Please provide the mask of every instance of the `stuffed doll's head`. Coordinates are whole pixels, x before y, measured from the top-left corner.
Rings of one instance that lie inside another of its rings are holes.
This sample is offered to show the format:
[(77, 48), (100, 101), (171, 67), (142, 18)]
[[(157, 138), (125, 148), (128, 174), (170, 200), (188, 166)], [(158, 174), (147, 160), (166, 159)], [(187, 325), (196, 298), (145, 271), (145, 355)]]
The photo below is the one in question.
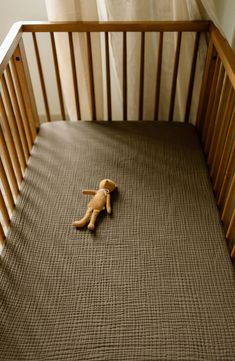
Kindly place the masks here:
[(101, 188), (107, 189), (111, 192), (114, 191), (114, 190), (117, 186), (114, 181), (113, 181), (109, 179), (104, 179), (100, 182), (99, 187), (99, 189), (103, 189)]

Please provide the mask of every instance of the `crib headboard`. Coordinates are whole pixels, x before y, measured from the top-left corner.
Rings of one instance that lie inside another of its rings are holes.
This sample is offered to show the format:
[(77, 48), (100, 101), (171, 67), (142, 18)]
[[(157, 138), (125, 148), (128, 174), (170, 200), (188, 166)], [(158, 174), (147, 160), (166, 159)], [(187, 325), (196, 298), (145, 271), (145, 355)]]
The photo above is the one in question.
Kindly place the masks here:
[[(37, 72), (46, 122), (52, 120), (48, 81), (49, 74), (45, 74), (45, 64), (48, 60), (42, 53), (43, 45), (38, 34), (47, 34), (52, 56), (52, 63), (55, 81), (53, 96), (58, 99), (60, 119), (67, 120), (56, 39), (58, 33), (65, 33), (70, 61), (72, 83), (77, 119), (83, 119), (81, 108), (81, 88), (77, 65), (73, 33), (84, 33), (88, 73), (89, 100), (91, 109), (91, 120), (98, 120), (97, 101), (94, 54), (94, 44), (93, 33), (100, 33), (103, 40), (106, 92), (105, 100), (107, 110), (106, 121), (115, 120), (112, 100), (112, 78), (110, 68), (111, 57), (110, 50), (111, 33), (120, 33), (122, 40), (122, 118), (128, 120), (129, 89), (128, 76), (130, 69), (128, 62), (128, 37), (130, 33), (138, 33), (140, 43), (138, 76), (139, 82), (137, 91), (138, 101), (138, 120), (144, 120), (144, 98), (146, 82), (146, 63), (147, 57), (146, 50), (147, 34), (156, 34), (157, 44), (153, 110), (152, 120), (156, 121), (160, 119), (162, 76), (162, 65), (165, 60), (164, 47), (168, 33), (173, 34), (175, 42), (169, 88), (169, 98), (165, 120), (171, 121), (176, 118), (177, 83), (180, 79), (179, 69), (182, 61), (182, 46), (189, 40), (192, 51), (183, 110), (180, 120), (186, 122), (193, 121), (192, 108), (196, 103), (197, 113), (196, 125), (202, 143), (209, 169), (217, 203), (225, 229), (227, 239), (234, 243), (235, 235), (235, 217), (234, 204), (235, 200), (234, 177), (235, 93), (235, 57), (229, 45), (210, 21), (178, 21), (174, 22), (71, 22), (65, 23), (31, 22), (15, 23), (0, 49), (0, 75), (1, 79), (0, 100), (1, 125), (0, 132), (0, 145), (1, 153), (0, 172), (3, 192), (0, 193), (0, 207), (2, 216), (0, 228), (0, 240), (3, 242), (18, 193), (30, 153), (41, 121), (34, 86), (31, 75)], [(195, 91), (195, 82), (200, 75), (196, 68), (203, 62), (199, 57), (199, 50), (202, 45), (202, 38), (208, 40), (208, 47), (203, 76), (200, 95), (197, 103)], [(24, 36), (31, 36), (33, 52), (28, 49)], [(35, 69), (31, 68), (30, 56), (34, 58)], [(235, 246), (230, 254), (235, 258)], [(185, 34), (194, 34), (188, 40)]]

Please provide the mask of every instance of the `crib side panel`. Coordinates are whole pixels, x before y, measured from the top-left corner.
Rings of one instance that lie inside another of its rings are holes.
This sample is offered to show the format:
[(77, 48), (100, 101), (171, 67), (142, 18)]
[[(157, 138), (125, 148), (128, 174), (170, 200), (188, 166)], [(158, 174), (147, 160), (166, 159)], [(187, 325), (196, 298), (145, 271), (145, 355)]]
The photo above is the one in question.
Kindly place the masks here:
[(210, 32), (210, 38), (203, 80), (197, 117), (197, 127), (206, 158), (215, 196), (230, 249), (232, 258), (235, 258), (235, 154), (235, 55), (227, 42), (222, 36), (215, 26), (211, 23)]
[[(199, 94), (195, 88), (199, 88), (204, 64), (204, 57), (201, 53), (206, 53), (206, 34), (209, 29), (209, 21), (190, 21), (156, 22), (149, 22), (106, 22), (36, 23), (24, 22), (23, 27), (25, 44), (28, 60), (33, 81), (34, 91), (37, 95), (37, 104), (39, 111), (40, 121), (65, 120), (155, 120), (178, 121), (195, 123), (195, 116)], [(172, 67), (167, 62), (168, 56), (172, 59)], [(186, 58), (187, 66), (183, 65)]]
[(33, 93), (22, 40), (22, 24), (18, 23), (13, 26), (0, 49), (0, 148), (0, 220), (1, 224), (0, 231), (0, 243), (3, 243), (9, 226), (11, 217), (15, 204), (17, 198), (20, 192), (20, 188), (21, 184), (37, 131), (38, 119)]

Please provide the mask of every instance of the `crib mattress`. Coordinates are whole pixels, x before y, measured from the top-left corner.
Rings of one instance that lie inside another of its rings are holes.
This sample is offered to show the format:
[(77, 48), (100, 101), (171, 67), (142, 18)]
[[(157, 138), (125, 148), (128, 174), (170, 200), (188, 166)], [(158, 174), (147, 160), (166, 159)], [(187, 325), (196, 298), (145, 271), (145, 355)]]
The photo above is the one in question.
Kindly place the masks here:
[[(9, 360), (202, 360), (235, 360), (235, 280), (201, 148), (193, 126), (178, 123), (154, 122), (55, 122), (42, 125), (32, 153), (1, 261), (1, 271), (0, 360)], [(118, 185), (118, 190), (112, 196), (112, 216), (101, 213), (95, 232), (74, 229), (70, 224), (83, 215), (90, 197), (82, 194), (82, 188), (96, 188), (102, 178), (112, 178)]]

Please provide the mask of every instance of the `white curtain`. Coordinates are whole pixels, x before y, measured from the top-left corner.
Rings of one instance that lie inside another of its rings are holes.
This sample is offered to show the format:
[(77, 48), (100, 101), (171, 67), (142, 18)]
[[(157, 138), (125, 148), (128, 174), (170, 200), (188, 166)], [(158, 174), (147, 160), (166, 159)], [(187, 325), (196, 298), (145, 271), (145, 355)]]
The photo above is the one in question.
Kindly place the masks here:
[[(133, 20), (195, 20), (208, 18), (208, 13), (215, 22), (215, 15), (213, 0), (102, 0), (46, 0), (49, 21), (70, 21), (81, 20), (85, 21), (98, 20), (104, 21)], [(140, 34), (134, 33), (128, 33), (127, 39), (128, 85), (128, 119), (138, 119), (139, 83), (140, 51)], [(110, 42), (111, 89), (112, 97), (112, 109), (113, 119), (122, 119), (122, 34), (116, 33), (110, 33)], [(104, 43), (102, 35), (92, 33), (92, 44), (94, 71), (97, 115), (97, 119), (107, 119), (106, 78), (104, 69), (105, 64)], [(144, 108), (144, 119), (153, 120), (155, 99), (155, 89), (157, 60), (158, 38), (156, 34), (148, 33), (146, 37), (146, 54), (153, 54), (153, 56), (145, 56)], [(79, 91), (82, 119), (91, 119), (90, 88), (89, 90), (86, 38), (83, 34), (73, 34), (79, 83)], [(73, 88), (72, 74), (69, 54), (68, 39), (65, 34), (56, 34), (56, 41), (65, 101), (70, 120), (76, 120), (76, 110)], [(167, 120), (170, 100), (170, 94), (173, 64), (176, 41), (175, 34), (165, 33), (164, 40), (159, 119)], [(188, 47), (183, 40), (181, 48), (181, 58), (177, 82), (177, 87), (174, 118), (178, 120), (183, 120), (188, 81), (191, 63), (194, 41), (190, 41)], [(206, 47), (201, 40), (197, 72), (202, 71)], [(200, 84), (196, 82), (200, 77), (196, 76), (195, 93), (193, 98), (197, 100)], [(191, 117), (194, 121), (197, 104), (193, 101), (191, 113)], [(193, 37), (193, 34), (188, 34), (184, 37)]]

